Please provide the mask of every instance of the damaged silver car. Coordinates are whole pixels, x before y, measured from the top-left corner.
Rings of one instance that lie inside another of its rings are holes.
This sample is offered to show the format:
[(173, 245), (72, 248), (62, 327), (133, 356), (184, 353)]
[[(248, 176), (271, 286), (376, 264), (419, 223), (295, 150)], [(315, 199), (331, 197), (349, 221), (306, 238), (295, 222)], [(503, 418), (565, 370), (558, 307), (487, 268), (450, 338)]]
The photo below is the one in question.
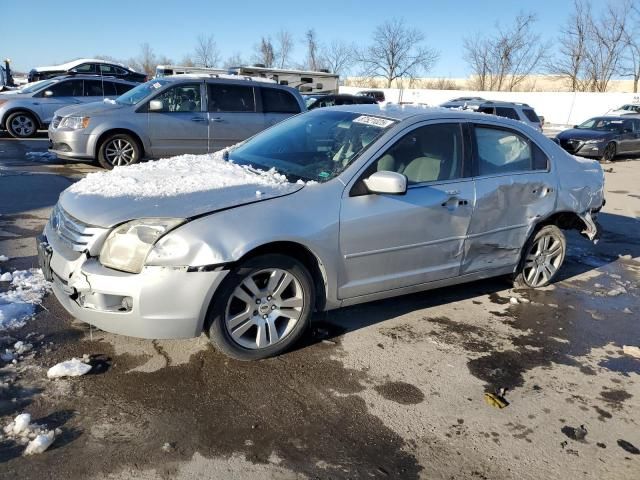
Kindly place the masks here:
[(62, 195), (38, 243), (40, 262), (60, 303), (75, 317), (110, 332), (146, 338), (193, 337), (205, 332), (217, 348), (236, 359), (251, 360), (279, 354), (298, 341), (315, 312), (509, 273), (519, 285), (534, 288), (552, 283), (562, 265), (567, 247), (563, 229), (577, 229), (593, 240), (598, 234), (594, 217), (603, 205), (604, 172), (596, 161), (573, 157), (540, 133), (522, 123), (503, 118), (453, 110), (369, 105), (355, 105), (316, 110), (288, 119), (230, 150), (210, 156), (173, 158), (93, 174), (69, 188)]

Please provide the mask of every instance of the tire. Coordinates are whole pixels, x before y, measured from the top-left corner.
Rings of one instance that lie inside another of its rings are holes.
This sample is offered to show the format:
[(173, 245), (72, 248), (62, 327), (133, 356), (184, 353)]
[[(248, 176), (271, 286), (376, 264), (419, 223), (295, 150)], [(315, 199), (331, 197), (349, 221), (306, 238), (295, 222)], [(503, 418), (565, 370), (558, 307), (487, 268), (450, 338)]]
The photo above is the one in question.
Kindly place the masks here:
[(527, 242), (523, 250), (523, 254), (514, 281), (514, 286), (528, 288), (541, 288), (551, 283), (556, 277), (564, 261), (566, 250), (566, 239), (562, 231), (556, 225), (548, 225), (538, 229)]
[(617, 147), (615, 143), (611, 142), (606, 145), (601, 161), (603, 163), (609, 163), (613, 160), (616, 155), (617, 151)]
[(126, 134), (115, 134), (106, 138), (101, 144), (98, 151), (98, 163), (105, 169), (112, 169), (116, 166), (122, 166), (131, 165), (139, 162), (141, 155), (141, 148), (137, 140), (130, 135)]
[(284, 352), (297, 342), (309, 325), (315, 297), (315, 287), (311, 276), (305, 266), (294, 258), (279, 254), (267, 254), (249, 259), (230, 272), (215, 293), (207, 315), (207, 329), (210, 340), (216, 349), (235, 359), (245, 361), (256, 360), (278, 355)]
[(5, 123), (5, 127), (7, 131), (12, 137), (21, 139), (33, 137), (37, 132), (39, 124), (34, 115), (25, 111), (18, 111), (9, 115)]

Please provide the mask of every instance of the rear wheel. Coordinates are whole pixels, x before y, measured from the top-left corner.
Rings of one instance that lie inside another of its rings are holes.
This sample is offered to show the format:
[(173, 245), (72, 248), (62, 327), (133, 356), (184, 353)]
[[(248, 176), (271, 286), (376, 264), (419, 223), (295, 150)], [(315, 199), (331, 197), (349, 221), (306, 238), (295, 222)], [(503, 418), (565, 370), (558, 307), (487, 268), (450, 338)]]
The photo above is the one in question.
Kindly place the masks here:
[(270, 254), (251, 258), (229, 273), (216, 293), (208, 315), (209, 337), (216, 348), (231, 357), (240, 360), (255, 360), (277, 355), (285, 351), (299, 339), (308, 326), (312, 312), (315, 293), (312, 277), (302, 263), (288, 256), (277, 254)]
[(34, 116), (28, 112), (20, 111), (21, 112), (16, 112), (9, 115), (6, 121), (6, 129), (11, 136), (15, 138), (28, 138), (34, 136), (37, 131), (38, 123)]
[(544, 287), (553, 281), (564, 261), (566, 250), (566, 240), (562, 231), (556, 225), (547, 225), (536, 232), (534, 236), (529, 240), (525, 246), (524, 254), (522, 259), (514, 282), (515, 286), (522, 287), (535, 288)]
[(117, 166), (124, 166), (136, 163), (140, 160), (141, 154), (141, 149), (136, 140), (131, 136), (127, 134), (114, 134), (106, 139), (100, 146), (98, 154), (98, 161), (101, 166), (106, 169), (112, 169)]
[(615, 143), (614, 142), (610, 142), (610, 143), (606, 145), (601, 161), (604, 163), (608, 163), (612, 161), (616, 155), (617, 148)]

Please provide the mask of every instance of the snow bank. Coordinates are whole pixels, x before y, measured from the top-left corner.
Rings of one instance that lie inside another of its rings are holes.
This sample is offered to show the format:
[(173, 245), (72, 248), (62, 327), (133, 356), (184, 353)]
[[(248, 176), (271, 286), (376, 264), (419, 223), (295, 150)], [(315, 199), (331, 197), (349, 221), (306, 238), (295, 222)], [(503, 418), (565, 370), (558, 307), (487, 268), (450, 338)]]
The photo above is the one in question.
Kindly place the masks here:
[(83, 179), (71, 186), (67, 192), (78, 195), (92, 195), (104, 197), (117, 197), (126, 196), (139, 198), (152, 197), (169, 197), (241, 185), (255, 185), (256, 189), (281, 189), (289, 185), (285, 176), (277, 173), (274, 169), (267, 171), (255, 170), (246, 166), (241, 166), (223, 159), (225, 149), (212, 154), (200, 155), (184, 155), (123, 167), (116, 167), (110, 171), (90, 173)]
[(26, 322), (30, 318), (34, 315), (36, 305), (40, 304), (43, 297), (51, 288), (50, 283), (45, 280), (40, 269), (32, 269), (28, 270), (22, 270), (13, 272), (9, 291), (0, 293), (0, 331), (22, 327)]
[(65, 377), (72, 377), (85, 375), (87, 373), (91, 370), (92, 366), (76, 358), (72, 358), (72, 360), (61, 362), (50, 368), (47, 373), (47, 377), (50, 379)]

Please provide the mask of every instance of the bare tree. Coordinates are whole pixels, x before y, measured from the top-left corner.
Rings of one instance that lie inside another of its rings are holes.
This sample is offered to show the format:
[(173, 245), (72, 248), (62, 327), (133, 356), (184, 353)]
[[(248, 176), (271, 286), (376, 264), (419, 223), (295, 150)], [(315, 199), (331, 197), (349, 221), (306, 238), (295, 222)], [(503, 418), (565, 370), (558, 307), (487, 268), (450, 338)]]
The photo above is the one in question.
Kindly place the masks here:
[(626, 32), (625, 37), (626, 54), (624, 58), (625, 64), (622, 69), (621, 74), (625, 76), (630, 76), (633, 80), (633, 93), (637, 93), (640, 80), (640, 11), (638, 11), (637, 7), (634, 7), (633, 15), (633, 19), (629, 27)]
[(487, 37), (477, 36), (465, 39), (463, 46), (464, 50), (464, 56), (472, 70), (476, 82), (485, 90), (505, 90), (512, 91), (540, 66), (545, 57), (548, 45), (542, 44), (539, 35), (535, 33), (533, 27), (536, 21), (535, 14), (518, 14), (512, 25), (506, 28), (497, 26), (495, 35)]
[(133, 66), (138, 70), (145, 73), (149, 76), (155, 75), (155, 70), (158, 63), (157, 58), (150, 44), (146, 42), (140, 45), (140, 51), (139, 55), (135, 58), (131, 59), (129, 63)]
[(276, 63), (278, 68), (286, 68), (289, 64), (291, 52), (293, 48), (293, 37), (289, 31), (283, 29), (278, 32), (275, 39), (276, 43), (276, 50), (275, 54), (277, 61)]
[(207, 68), (216, 66), (220, 60), (220, 55), (215, 41), (213, 35), (206, 36), (202, 34), (197, 37), (197, 41), (194, 54), (195, 60), (198, 65)]
[(223, 65), (226, 68), (242, 66), (245, 63), (241, 56), (240, 52), (236, 52), (226, 59)]
[(363, 68), (366, 75), (385, 78), (387, 88), (392, 86), (393, 81), (404, 78), (413, 79), (421, 72), (430, 70), (439, 58), (439, 53), (434, 49), (424, 45), (424, 35), (419, 30), (407, 27), (402, 19), (392, 19), (378, 26), (374, 31), (371, 44), (358, 52), (356, 58)]
[(343, 41), (335, 40), (327, 47), (323, 47), (322, 52), (323, 64), (332, 72), (343, 76), (349, 69), (351, 63), (355, 56), (356, 47)]
[(307, 55), (305, 64), (305, 68), (310, 69), (308, 70), (316, 71), (322, 68), (320, 56), (320, 48), (316, 33), (314, 29), (309, 29), (305, 34), (305, 40), (307, 51)]
[(275, 59), (275, 50), (272, 42), (270, 37), (266, 37), (262, 36), (260, 43), (255, 46), (254, 49), (253, 62), (264, 65), (266, 67), (270, 68), (274, 67)]
[(189, 55), (185, 55), (182, 59), (180, 63), (180, 65), (187, 67), (194, 67), (196, 66), (196, 62), (194, 61), (193, 57)]

